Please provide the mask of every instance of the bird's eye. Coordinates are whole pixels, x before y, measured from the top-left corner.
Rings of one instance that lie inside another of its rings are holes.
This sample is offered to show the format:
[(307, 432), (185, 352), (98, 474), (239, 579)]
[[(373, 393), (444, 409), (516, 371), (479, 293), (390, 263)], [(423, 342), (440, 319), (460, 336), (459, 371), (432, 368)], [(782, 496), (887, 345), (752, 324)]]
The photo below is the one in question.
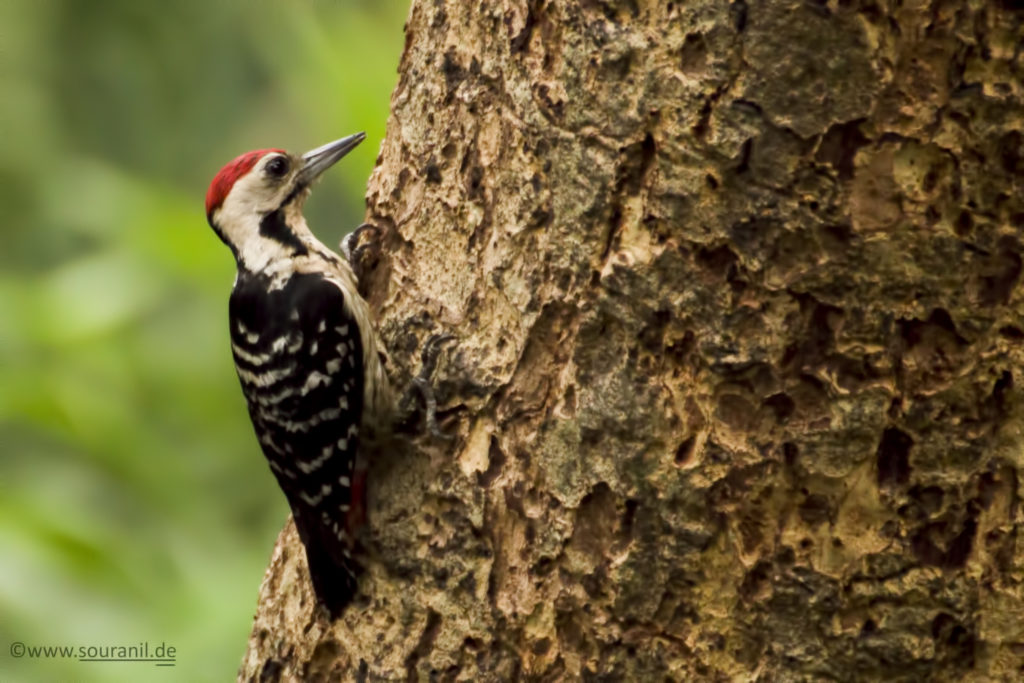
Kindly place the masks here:
[(284, 157), (278, 156), (271, 159), (266, 163), (265, 168), (266, 172), (271, 176), (280, 178), (288, 172), (289, 165), (287, 159)]

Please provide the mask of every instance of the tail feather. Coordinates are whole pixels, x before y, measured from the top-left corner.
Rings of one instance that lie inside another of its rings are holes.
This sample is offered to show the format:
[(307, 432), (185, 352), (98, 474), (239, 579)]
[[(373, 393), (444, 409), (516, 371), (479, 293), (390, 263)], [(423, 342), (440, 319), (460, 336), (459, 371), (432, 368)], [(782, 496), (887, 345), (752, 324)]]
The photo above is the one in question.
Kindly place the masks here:
[(311, 522), (299, 514), (294, 513), (295, 523), (305, 549), (310, 576), (316, 598), (328, 611), (332, 619), (337, 619), (355, 596), (358, 588), (358, 576), (361, 568), (350, 555), (347, 547), (324, 525), (317, 520)]
[(350, 560), (340, 564), (325, 553), (318, 550), (314, 547), (306, 546), (306, 551), (313, 588), (319, 602), (325, 606), (332, 619), (337, 619), (355, 596), (358, 588), (358, 565)]

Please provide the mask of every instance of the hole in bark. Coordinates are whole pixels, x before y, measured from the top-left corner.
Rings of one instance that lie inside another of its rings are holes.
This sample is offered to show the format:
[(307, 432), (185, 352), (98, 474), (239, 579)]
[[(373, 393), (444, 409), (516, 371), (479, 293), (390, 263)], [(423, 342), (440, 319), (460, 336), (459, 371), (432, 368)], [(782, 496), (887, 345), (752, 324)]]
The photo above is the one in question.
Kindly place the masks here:
[(945, 551), (934, 542), (933, 538), (941, 539), (947, 535), (950, 525), (945, 522), (938, 522), (927, 525), (918, 530), (911, 539), (911, 547), (917, 559), (924, 564), (949, 569), (955, 569), (962, 568), (970, 554), (977, 530), (977, 521), (972, 517), (968, 517), (964, 522), (961, 531), (955, 536), (949, 540)]
[(927, 321), (923, 322), (919, 320), (900, 320), (901, 333), (906, 343), (907, 348), (913, 348), (930, 336), (934, 336), (935, 330), (929, 327), (937, 327), (954, 335), (958, 344), (963, 345), (967, 342), (959, 335), (955, 324), (947, 310), (940, 308), (935, 308), (931, 313)]
[(954, 230), (957, 235), (962, 237), (970, 233), (974, 225), (973, 218), (970, 212), (962, 210), (958, 215), (954, 225)]
[(1000, 160), (1004, 170), (1010, 175), (1015, 175), (1024, 174), (1024, 135), (1019, 131), (1013, 130), (1002, 137), (996, 147), (1000, 150)]
[(987, 510), (991, 505), (995, 497), (999, 484), (993, 472), (984, 472), (981, 476), (978, 482), (978, 496), (977, 500), (983, 509)]
[(696, 32), (687, 34), (680, 52), (680, 68), (687, 73), (696, 73), (705, 68), (707, 59), (707, 47), (702, 35)]
[(423, 173), (428, 183), (437, 184), (441, 182), (442, 178), (438, 164), (434, 155), (431, 155), (424, 169)]
[(933, 640), (945, 639), (957, 623), (955, 619), (947, 613), (941, 612), (933, 619), (931, 629)]
[(1000, 328), (999, 334), (1013, 341), (1019, 341), (1024, 338), (1024, 331), (1017, 327), (1010, 325)]
[(733, 271), (737, 261), (737, 256), (726, 246), (724, 245), (713, 249), (701, 247), (696, 254), (696, 261), (699, 266), (721, 276), (728, 278)]
[(729, 12), (733, 22), (736, 32), (743, 32), (746, 28), (748, 12), (748, 5), (746, 0), (737, 0), (729, 5)]
[(818, 239), (823, 249), (833, 258), (840, 260), (845, 259), (849, 253), (849, 248), (853, 241), (854, 236), (851, 226), (839, 224), (820, 227), (817, 232)]
[(522, 52), (527, 51), (532, 34), (538, 20), (538, 13), (544, 0), (531, 0), (527, 6), (527, 15), (524, 21), (524, 25), (520, 32), (511, 40), (511, 49), (513, 53)]
[(489, 488), (492, 483), (497, 479), (506, 460), (504, 453), (498, 445), (496, 438), (492, 437), (490, 442), (488, 455), (489, 461), (488, 467), (485, 471), (477, 473), (478, 484), (484, 488)]
[(858, 150), (868, 143), (868, 139), (861, 132), (860, 125), (865, 119), (858, 119), (850, 122), (832, 126), (823, 136), (817, 152), (816, 157), (820, 162), (829, 164), (835, 169), (841, 182), (852, 179), (854, 172), (854, 161)]
[(693, 453), (695, 442), (695, 438), (691, 436), (679, 444), (675, 454), (674, 461), (677, 466), (683, 465), (689, 461)]
[(782, 447), (784, 460), (786, 466), (791, 468), (795, 466), (799, 455), (799, 449), (796, 444), (789, 442), (785, 442)]
[(760, 560), (754, 566), (745, 576), (738, 590), (739, 595), (744, 599), (749, 601), (758, 594), (761, 589), (769, 579), (771, 574), (771, 565), (766, 561)]
[(1001, 239), (998, 252), (990, 257), (985, 267), (985, 273), (980, 279), (980, 298), (983, 305), (998, 305), (1006, 303), (1021, 274), (1022, 264), (1018, 246), (1012, 237), (1007, 236)]
[(625, 509), (621, 524), (621, 533), (623, 538), (627, 540), (632, 539), (633, 533), (633, 528), (637, 510), (639, 506), (639, 502), (634, 499), (628, 499), (625, 503)]
[(905, 432), (891, 426), (884, 431), (876, 453), (877, 469), (877, 479), (879, 487), (905, 484), (909, 479), (910, 474), (909, 453), (914, 442)]
[(976, 644), (976, 637), (962, 624), (958, 622), (956, 618), (946, 612), (941, 612), (933, 620), (931, 628), (932, 636), (936, 643), (948, 650), (948, 657), (959, 666), (967, 668), (973, 668), (974, 664)]
[(445, 53), (442, 62), (441, 69), (445, 77), (448, 99), (452, 96), (453, 92), (466, 77), (466, 72), (458, 63), (454, 48), (449, 48)]
[(548, 576), (555, 567), (555, 561), (549, 557), (543, 557), (533, 565), (532, 570), (533, 574), (538, 577)]
[(647, 324), (641, 331), (639, 335), (639, 341), (642, 347), (647, 351), (656, 354), (660, 354), (664, 346), (664, 338), (665, 330), (672, 317), (671, 312), (666, 310), (660, 310), (654, 312)]
[(682, 338), (676, 340), (666, 347), (664, 356), (668, 359), (675, 365), (680, 367), (684, 365), (687, 359), (689, 354), (693, 349), (695, 345), (695, 335), (690, 331), (686, 331)]
[(890, 405), (887, 414), (889, 418), (894, 420), (900, 416), (902, 412), (902, 397), (895, 397), (890, 401)]
[(752, 138), (748, 138), (743, 144), (740, 151), (739, 161), (735, 169), (736, 174), (745, 174), (749, 169), (749, 162), (752, 154), (753, 140)]
[(656, 156), (657, 150), (656, 144), (652, 134), (649, 131), (645, 136), (641, 144), (641, 158), (640, 175), (643, 176), (650, 170)]
[(467, 195), (471, 198), (475, 198), (481, 196), (481, 190), (483, 175), (483, 168), (477, 165), (474, 165), (469, 172), (467, 180)]
[(765, 399), (764, 404), (767, 407), (774, 413), (776, 420), (780, 423), (785, 423), (795, 410), (795, 403), (786, 393), (777, 393)]
[(284, 662), (275, 658), (271, 658), (266, 660), (260, 670), (259, 679), (260, 683), (268, 683), (281, 680), (284, 667)]
[(1005, 413), (1006, 398), (1007, 394), (1014, 386), (1013, 377), (1011, 371), (1003, 371), (999, 379), (995, 382), (992, 392), (992, 401), (997, 412), (1001, 414)]

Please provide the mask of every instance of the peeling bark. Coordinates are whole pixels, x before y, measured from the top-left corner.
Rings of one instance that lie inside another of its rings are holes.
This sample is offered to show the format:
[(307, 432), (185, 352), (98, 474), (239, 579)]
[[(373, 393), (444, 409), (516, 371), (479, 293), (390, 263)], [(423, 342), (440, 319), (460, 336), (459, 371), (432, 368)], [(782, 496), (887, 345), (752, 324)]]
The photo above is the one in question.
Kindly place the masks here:
[(1014, 679), (1024, 676), (1024, 562), (1020, 377), (1024, 346), (1020, 232), (1024, 225), (1024, 13), (1012, 2), (812, 2), (494, 1), (414, 1), (388, 131), (368, 195), (368, 220), (383, 229), (380, 259), (366, 284), (398, 377), (409, 376), (428, 335), (447, 330), (458, 338), (443, 355), (436, 382), (451, 443), (429, 439), (379, 456), (372, 477), (364, 599), (332, 625), (314, 618), (303, 554), (290, 524), (274, 551), (240, 680), (325, 679), (561, 680), (597, 674), (619, 680)]

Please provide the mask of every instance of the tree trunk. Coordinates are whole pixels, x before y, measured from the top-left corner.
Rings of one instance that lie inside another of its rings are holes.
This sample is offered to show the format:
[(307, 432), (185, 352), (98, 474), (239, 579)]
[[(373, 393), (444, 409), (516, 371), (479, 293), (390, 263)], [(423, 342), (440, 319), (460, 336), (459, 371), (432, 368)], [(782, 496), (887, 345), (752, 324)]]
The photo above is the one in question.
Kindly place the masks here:
[(372, 469), (364, 598), (333, 625), (314, 618), (304, 558), (291, 525), (282, 535), (267, 574), (240, 679), (570, 680), (596, 673), (611, 680), (1014, 679), (1024, 674), (1024, 546), (1020, 470), (1024, 464), (1020, 383), (1024, 344), (1020, 230), (1024, 227), (1024, 13), (1010, 1), (661, 2), (653, 0), (498, 0), (476, 3), (415, 0), (385, 142), (370, 185), (368, 220), (382, 229), (380, 261), (365, 283), (398, 378), (415, 371), (426, 337), (445, 330), (457, 336), (443, 354), (435, 382), (451, 442), (425, 437)]

